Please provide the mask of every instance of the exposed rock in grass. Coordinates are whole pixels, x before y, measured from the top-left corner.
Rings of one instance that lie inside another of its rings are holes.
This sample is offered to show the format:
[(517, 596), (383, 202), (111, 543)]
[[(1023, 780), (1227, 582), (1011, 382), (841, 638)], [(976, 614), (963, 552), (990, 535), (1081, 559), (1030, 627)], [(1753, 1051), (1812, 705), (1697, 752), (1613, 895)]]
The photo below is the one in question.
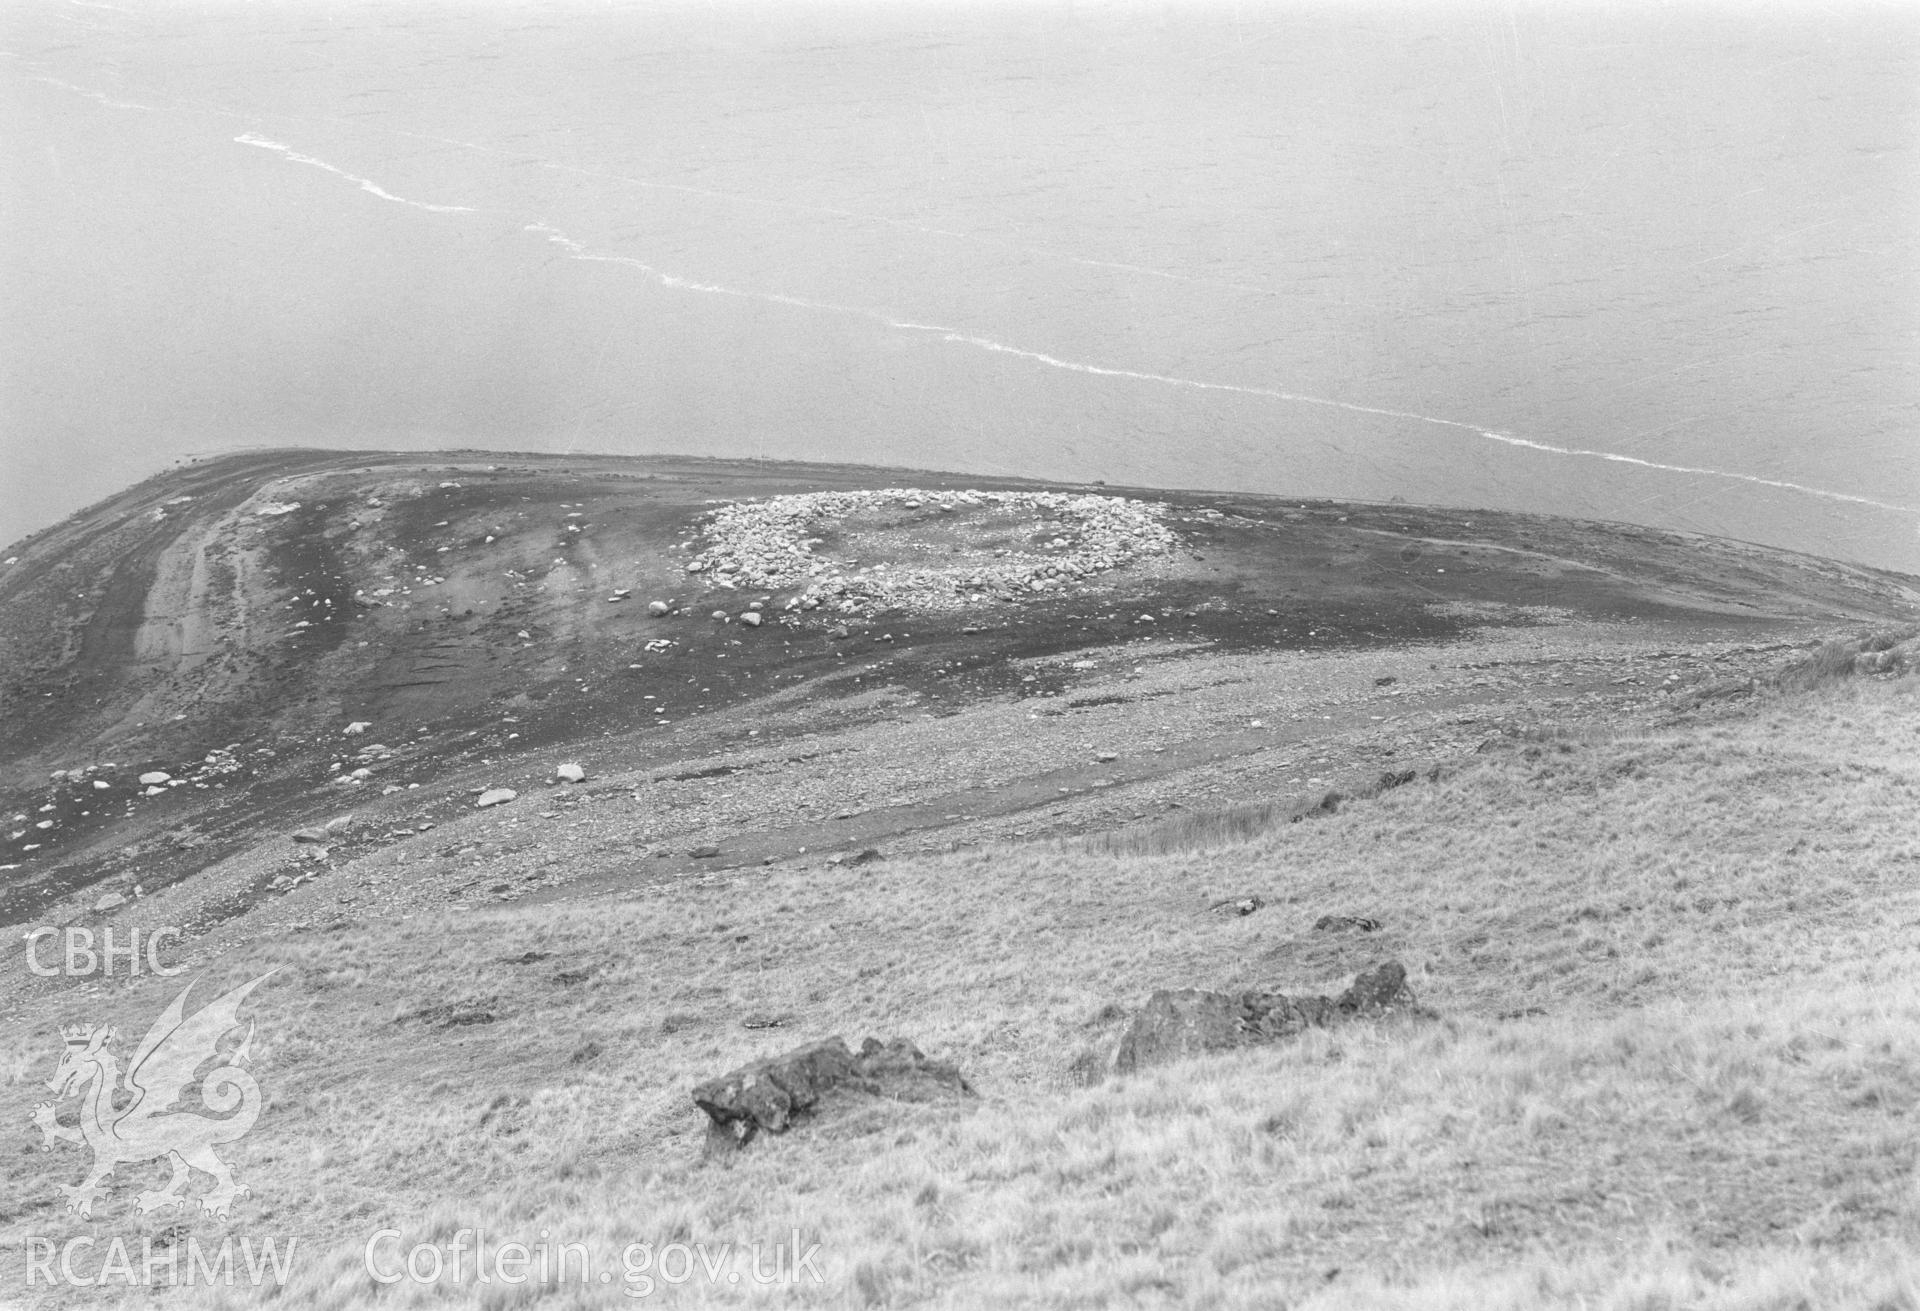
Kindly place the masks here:
[(476, 801), (476, 808), (487, 808), (513, 801), (517, 796), (517, 791), (507, 788), (497, 788), (483, 791)]
[(395, 1023), (416, 1022), (441, 1029), (494, 1023), (499, 1018), (492, 999), (451, 1002), (422, 1008), (397, 1017)]
[(1770, 681), (1777, 686), (1789, 689), (1804, 689), (1850, 677), (1910, 673), (1920, 668), (1920, 626), (1908, 625), (1899, 628), (1871, 633), (1859, 638), (1831, 640), (1796, 658), (1774, 673)]
[(953, 1065), (928, 1059), (911, 1041), (897, 1038), (884, 1042), (868, 1037), (857, 1056), (836, 1036), (748, 1065), (695, 1087), (692, 1100), (709, 1116), (708, 1152), (731, 1151), (742, 1147), (762, 1130), (777, 1133), (822, 1110), (831, 1093), (851, 1093), (900, 1101), (921, 1102), (974, 1095), (972, 1087)]
[(1394, 1010), (1419, 1011), (1401, 963), (1389, 961), (1359, 975), (1339, 997), (1290, 997), (1280, 993), (1248, 992), (1233, 994), (1193, 989), (1157, 991), (1122, 1034), (1111, 1065), (1117, 1075), (1199, 1054), (1285, 1039), (1313, 1027), (1328, 1027), (1357, 1016), (1382, 1014)]
[(317, 845), (324, 844), (327, 840), (326, 834), (323, 830), (315, 828), (302, 828), (292, 833), (292, 841), (297, 844), (308, 844)]
[(1373, 918), (1330, 914), (1321, 916), (1312, 927), (1317, 931), (1357, 930), (1363, 932), (1376, 932), (1381, 926), (1380, 922)]
[(1413, 783), (1418, 777), (1418, 771), (1413, 769), (1408, 769), (1397, 771), (1385, 771), (1380, 776), (1377, 784), (1379, 791), (1386, 791)]
[(1328, 792), (1317, 802), (1292, 816), (1290, 822), (1299, 822), (1300, 820), (1336, 814), (1341, 804), (1347, 798), (1340, 792), (1336, 790)]
[(709, 859), (718, 857), (721, 853), (720, 848), (710, 844), (693, 847), (688, 853), (689, 857), (695, 859)]
[(1209, 908), (1210, 912), (1227, 917), (1243, 917), (1253, 914), (1266, 904), (1263, 898), (1256, 896), (1238, 898), (1230, 898), (1213, 903)]
[[(1680, 701), (1681, 705), (1689, 708), (1701, 706), (1713, 701), (1733, 699), (1753, 695), (1758, 687), (1756, 680), (1749, 678), (1739, 679), (1717, 679), (1689, 690)], [(1873, 657), (1864, 655), (1856, 659), (1871, 661)]]
[(569, 783), (581, 783), (585, 781), (586, 775), (583, 767), (576, 763), (563, 763), (556, 768), (556, 776), (559, 780)]

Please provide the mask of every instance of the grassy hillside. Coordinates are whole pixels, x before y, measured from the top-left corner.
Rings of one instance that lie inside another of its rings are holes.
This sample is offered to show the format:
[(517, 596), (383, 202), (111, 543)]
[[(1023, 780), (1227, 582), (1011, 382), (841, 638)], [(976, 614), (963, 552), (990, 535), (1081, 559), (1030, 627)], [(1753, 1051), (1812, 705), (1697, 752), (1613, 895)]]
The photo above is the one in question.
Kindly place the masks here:
[[(20, 1289), (27, 1236), (289, 1234), (300, 1244), (280, 1305), (622, 1306), (627, 1245), (819, 1243), (817, 1284), (653, 1280), (647, 1304), (1069, 1306), (1920, 1306), (1920, 677), (1847, 679), (1672, 714), (1657, 727), (1518, 735), (1441, 776), (1224, 844), (1137, 855), (1066, 841), (833, 868), (731, 869), (598, 902), (439, 912), (336, 924), (253, 942), (207, 963), (195, 998), (276, 968), (249, 1006), (266, 1113), (228, 1156), (253, 1190), (228, 1220), (133, 1214), (132, 1194), (165, 1178), (158, 1165), (125, 1167), (93, 1223), (66, 1216), (57, 1185), (80, 1179), (79, 1150), (12, 1155), (0, 1215), (0, 1305)], [(704, 1161), (691, 1084), (751, 1059), (832, 1034), (907, 1038), (964, 1070), (982, 1096), (966, 1106), (861, 1102), (723, 1161)], [(1392, 956), (1440, 1019), (1361, 1023), (1295, 1042), (1088, 1082), (1085, 1075), (1152, 989), (1188, 986), (1334, 991), (1355, 971)], [(480, 1227), (491, 1241), (586, 1245), (594, 1279), (553, 1284), (374, 1283), (362, 1253), (383, 1227), (403, 1232), (382, 1259)], [(42, 998), (0, 1051), (0, 1122), (23, 1126), (44, 1097), (53, 1025), (111, 1018), (136, 1037), (178, 984), (146, 979)], [(1378, 933), (1314, 931), (1325, 913), (1378, 918)], [(1207, 913), (1211, 902), (1253, 893), (1268, 903), (1244, 919)], [(179, 1293), (195, 1305), (257, 1301), (238, 1289)]]

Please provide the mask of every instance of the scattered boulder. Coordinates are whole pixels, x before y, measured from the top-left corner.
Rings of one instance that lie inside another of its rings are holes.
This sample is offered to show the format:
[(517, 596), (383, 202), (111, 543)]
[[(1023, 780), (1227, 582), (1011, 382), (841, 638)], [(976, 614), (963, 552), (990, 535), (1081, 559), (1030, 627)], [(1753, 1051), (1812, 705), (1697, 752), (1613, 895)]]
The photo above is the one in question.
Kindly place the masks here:
[(650, 615), (657, 616), (665, 616), (671, 608), (665, 601), (653, 600), (647, 607)]
[(823, 1110), (833, 1094), (854, 1094), (900, 1101), (920, 1102), (975, 1095), (972, 1087), (952, 1064), (930, 1060), (907, 1039), (865, 1039), (857, 1056), (840, 1037), (834, 1037), (747, 1065), (692, 1090), (693, 1101), (709, 1118), (708, 1151), (736, 1151), (762, 1131), (781, 1134), (797, 1122)]
[(1412, 769), (1397, 771), (1386, 771), (1381, 774), (1378, 781), (1378, 788), (1383, 791), (1389, 790), (1412, 783), (1417, 779), (1419, 771)]
[(112, 909), (125, 903), (127, 899), (124, 895), (117, 893), (106, 893), (94, 903), (93, 910), (97, 912), (102, 912)]
[(563, 763), (556, 768), (556, 777), (563, 782), (577, 784), (585, 781), (586, 774), (582, 766), (576, 763)]
[(517, 791), (507, 788), (494, 788), (482, 792), (475, 802), (477, 808), (487, 808), (510, 802), (517, 798)]
[(343, 731), (343, 735), (354, 736), (364, 734), (371, 725), (371, 721), (353, 721), (348, 724)]
[(1112, 1072), (1119, 1074), (1199, 1054), (1274, 1041), (1294, 1036), (1311, 1027), (1328, 1027), (1355, 1017), (1401, 1010), (1423, 1013), (1406, 983), (1405, 968), (1391, 960), (1356, 976), (1350, 987), (1337, 997), (1290, 997), (1283, 994), (1252, 991), (1235, 994), (1192, 989), (1157, 991), (1123, 1032), (1112, 1061)]
[(142, 786), (163, 786), (169, 782), (172, 776), (163, 771), (150, 771), (140, 775), (138, 781)]
[(1213, 913), (1225, 916), (1242, 917), (1253, 914), (1266, 904), (1263, 898), (1256, 896), (1249, 896), (1241, 898), (1231, 898), (1213, 903), (1208, 909)]
[(1118, 753), (1110, 750), (1103, 750), (1095, 753), (1094, 758), (1098, 763), (1111, 763), (1118, 760)]
[(750, 627), (758, 627), (762, 622), (762, 614), (757, 610), (749, 610), (742, 613), (739, 617), (740, 622)]
[(688, 853), (689, 857), (696, 859), (707, 859), (719, 857), (722, 851), (718, 846), (709, 844), (694, 847)]
[(296, 830), (292, 835), (292, 841), (296, 844), (322, 845), (327, 841), (327, 834), (323, 829), (309, 827)]
[(1375, 686), (1383, 687), (1393, 685), (1398, 681), (1396, 677), (1391, 675), (1377, 677), (1373, 680)]
[(1363, 932), (1375, 932), (1381, 928), (1381, 922), (1373, 918), (1330, 914), (1321, 916), (1312, 927), (1317, 931), (1357, 930)]

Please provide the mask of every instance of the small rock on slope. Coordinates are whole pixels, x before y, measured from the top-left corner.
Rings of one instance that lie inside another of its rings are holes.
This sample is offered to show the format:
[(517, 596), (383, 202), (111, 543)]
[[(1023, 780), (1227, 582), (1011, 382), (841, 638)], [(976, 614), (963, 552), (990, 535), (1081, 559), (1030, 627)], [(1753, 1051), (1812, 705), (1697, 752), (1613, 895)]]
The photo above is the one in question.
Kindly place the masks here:
[(821, 1110), (829, 1094), (838, 1091), (916, 1102), (974, 1095), (971, 1085), (952, 1064), (930, 1060), (910, 1040), (866, 1038), (857, 1056), (841, 1038), (835, 1036), (743, 1067), (694, 1088), (692, 1098), (709, 1119), (708, 1150), (729, 1151), (743, 1146), (762, 1130), (781, 1134), (799, 1119)]
[(1389, 961), (1361, 973), (1339, 997), (1298, 997), (1254, 991), (1232, 994), (1193, 989), (1156, 991), (1124, 1031), (1112, 1062), (1113, 1072), (1119, 1074), (1195, 1055), (1291, 1037), (1311, 1027), (1327, 1027), (1359, 1015), (1378, 1014), (1397, 1009), (1419, 1010), (1400, 963)]

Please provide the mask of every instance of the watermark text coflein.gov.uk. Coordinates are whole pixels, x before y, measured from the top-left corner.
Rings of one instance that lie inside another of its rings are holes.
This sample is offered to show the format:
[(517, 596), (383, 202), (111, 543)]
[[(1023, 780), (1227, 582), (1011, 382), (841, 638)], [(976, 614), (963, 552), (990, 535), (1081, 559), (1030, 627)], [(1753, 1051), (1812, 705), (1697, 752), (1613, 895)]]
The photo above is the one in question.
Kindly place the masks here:
[(823, 1282), (817, 1242), (803, 1247), (799, 1229), (791, 1230), (790, 1241), (743, 1244), (633, 1242), (623, 1248), (617, 1262), (597, 1262), (587, 1244), (554, 1241), (544, 1228), (537, 1243), (491, 1241), (484, 1230), (463, 1227), (442, 1244), (420, 1243), (403, 1250), (400, 1231), (386, 1228), (371, 1234), (364, 1249), (365, 1270), (376, 1283), (458, 1284), (470, 1281), (480, 1284), (613, 1284), (617, 1279), (627, 1297), (649, 1297), (663, 1283), (673, 1287), (700, 1278), (713, 1285), (773, 1285)]

